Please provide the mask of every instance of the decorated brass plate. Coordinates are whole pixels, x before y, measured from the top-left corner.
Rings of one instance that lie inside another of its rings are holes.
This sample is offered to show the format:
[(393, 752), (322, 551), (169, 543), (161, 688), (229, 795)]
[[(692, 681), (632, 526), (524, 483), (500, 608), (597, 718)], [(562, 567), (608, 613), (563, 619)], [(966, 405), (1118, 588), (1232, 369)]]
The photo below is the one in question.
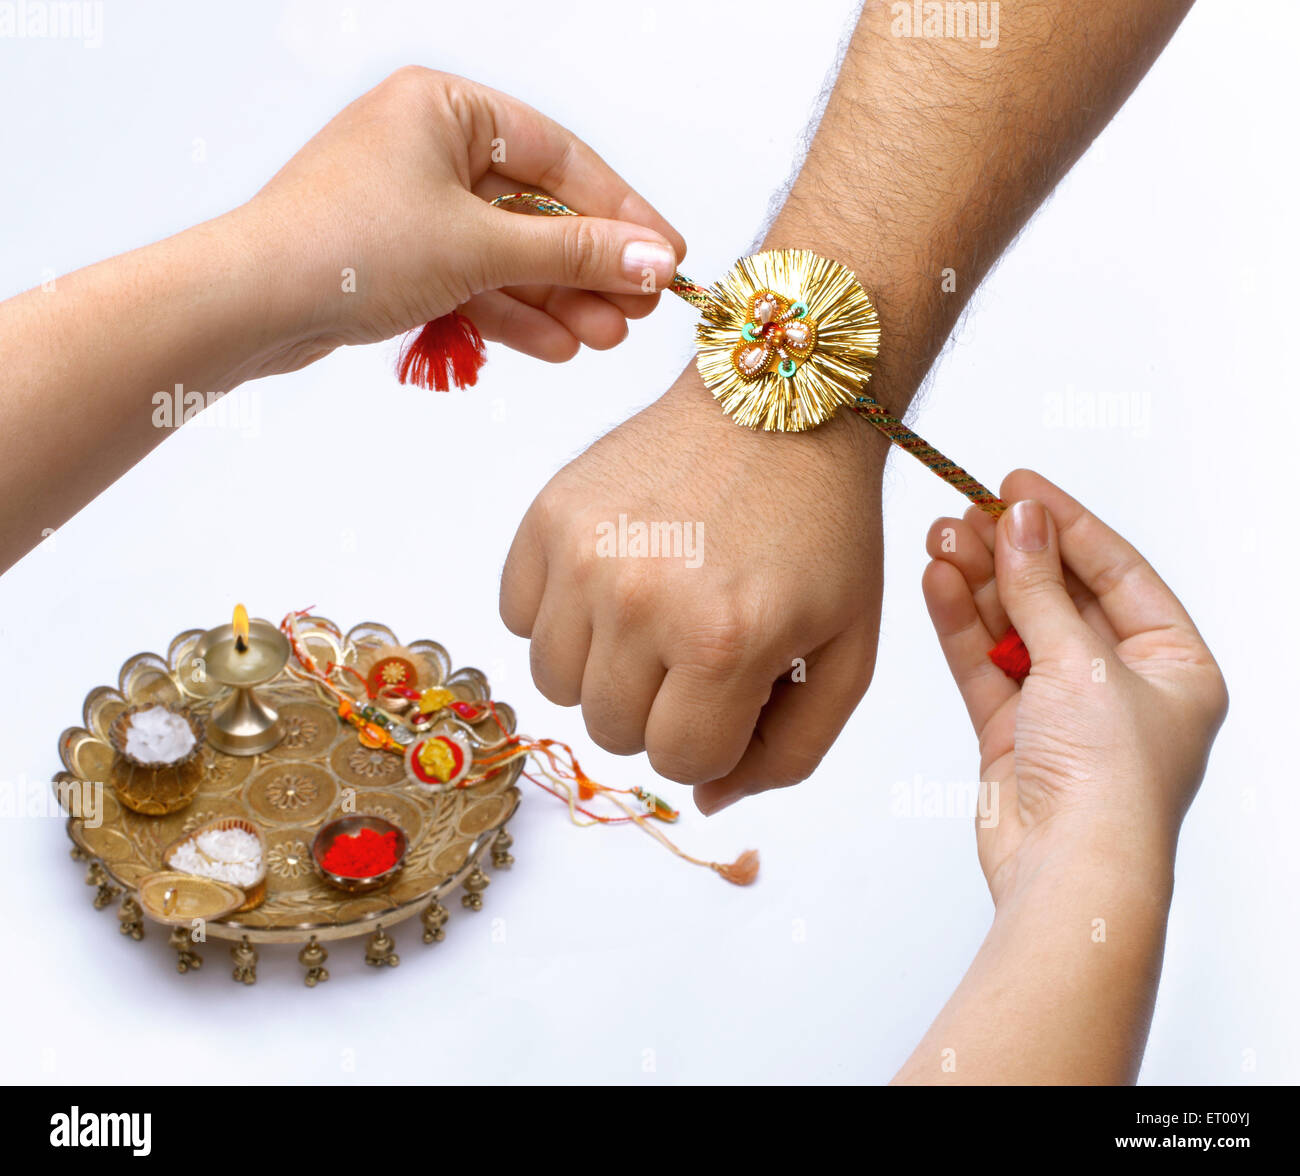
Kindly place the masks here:
[[(108, 785), (99, 790), (101, 811), (83, 810), (89, 785), (111, 781), (114, 754), (107, 735), (114, 718), (126, 707), (148, 702), (181, 703), (205, 716), (227, 689), (205, 679), (193, 654), (202, 630), (180, 633), (165, 656), (140, 654), (123, 665), (117, 687), (99, 686), (86, 697), (82, 725), (65, 730), (58, 744), (64, 768), (53, 786), (69, 812), (68, 831), (76, 846), (126, 892), (138, 892), (145, 877), (164, 868), (163, 853), (186, 833), (223, 818), (238, 817), (254, 824), (264, 840), (267, 894), (259, 907), (209, 923), (209, 937), (265, 943), (339, 939), (374, 931), (377, 922), (389, 928), (464, 881), (495, 839), (509, 843), (502, 829), (517, 808), (520, 761), (475, 787), (429, 796), (408, 778), (401, 755), (365, 747), (313, 683), (293, 678), (287, 669), (257, 692), (280, 713), (288, 732), (271, 752), (240, 758), (203, 747), (202, 776), (193, 802), (179, 812), (146, 817), (121, 805)], [(361, 895), (348, 895), (328, 886), (312, 865), (310, 847), (318, 829), (331, 819), (356, 813), (379, 816), (400, 826), (409, 843), (403, 871), (384, 889)], [(370, 665), (400, 642), (384, 625), (365, 623), (342, 635), (330, 621), (311, 616), (299, 622), (299, 634), (312, 656), (353, 666), (364, 677)], [(491, 696), (485, 675), (473, 668), (454, 669), (444, 647), (423, 639), (403, 647), (414, 655), (420, 686), (447, 688), (460, 701), (483, 702)], [(501, 737), (496, 721), (489, 717), (474, 727), (473, 751)], [(498, 701), (496, 711), (506, 731), (514, 731), (514, 711)]]

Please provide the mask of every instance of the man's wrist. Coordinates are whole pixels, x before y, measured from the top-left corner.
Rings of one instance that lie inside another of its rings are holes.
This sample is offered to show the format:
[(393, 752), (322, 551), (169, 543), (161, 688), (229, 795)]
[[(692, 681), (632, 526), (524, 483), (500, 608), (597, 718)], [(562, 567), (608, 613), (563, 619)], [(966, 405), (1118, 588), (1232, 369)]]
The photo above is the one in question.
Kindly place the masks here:
[(799, 433), (765, 432), (738, 424), (726, 414), (705, 385), (695, 365), (691, 363), (658, 401), (656, 407), (668, 414), (685, 429), (696, 433), (705, 445), (722, 444), (731, 450), (746, 449), (752, 451), (754, 458), (781, 467), (787, 464), (804, 469), (831, 464), (850, 463), (879, 479), (882, 475), (889, 447), (887, 439), (844, 408), (828, 421), (814, 429)]
[(881, 329), (880, 354), (874, 362), (867, 393), (898, 417), (902, 418), (950, 329), (939, 292), (943, 276), (916, 253), (904, 259), (874, 243), (869, 225), (839, 223), (828, 218), (824, 208), (812, 208), (796, 187), (763, 241), (763, 250), (803, 248), (838, 262), (852, 270), (879, 313)]

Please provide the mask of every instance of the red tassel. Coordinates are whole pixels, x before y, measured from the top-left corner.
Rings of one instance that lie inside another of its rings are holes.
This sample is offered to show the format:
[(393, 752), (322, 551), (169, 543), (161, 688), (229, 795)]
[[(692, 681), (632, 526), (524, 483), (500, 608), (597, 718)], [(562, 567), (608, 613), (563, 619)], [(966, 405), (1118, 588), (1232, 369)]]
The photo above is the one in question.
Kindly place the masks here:
[(1009, 677), (1019, 683), (1029, 674), (1031, 667), (1031, 659), (1028, 651), (1014, 627), (1010, 627), (988, 654), (989, 659)]
[(399, 361), (398, 372), (400, 382), (445, 392), (453, 382), (461, 390), (477, 383), (478, 372), (486, 361), (484, 342), (476, 326), (466, 317), (454, 311), (425, 324), (415, 339), (406, 343)]

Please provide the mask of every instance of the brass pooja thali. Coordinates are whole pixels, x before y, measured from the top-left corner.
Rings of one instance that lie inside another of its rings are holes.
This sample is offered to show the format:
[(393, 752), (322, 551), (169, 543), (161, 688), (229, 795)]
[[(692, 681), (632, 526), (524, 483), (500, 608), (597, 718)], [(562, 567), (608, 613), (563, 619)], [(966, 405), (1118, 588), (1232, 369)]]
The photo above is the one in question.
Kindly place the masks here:
[[(158, 887), (166, 850), (193, 831), (230, 817), (253, 825), (262, 838), (266, 894), (258, 906), (206, 920), (204, 938), (233, 941), (234, 979), (249, 984), (256, 980), (257, 944), (297, 944), (309, 987), (325, 979), (326, 942), (368, 935), (366, 963), (394, 966), (398, 961), (391, 929), (419, 914), (425, 944), (442, 940), (449, 913), (441, 900), (460, 887), (462, 906), (477, 911), (489, 881), (481, 866), (487, 853), (497, 869), (511, 865), (509, 822), (519, 802), (517, 758), (480, 783), (430, 795), (409, 778), (401, 756), (365, 745), (318, 684), (283, 670), (258, 690), (259, 697), (278, 712), (285, 731), (271, 751), (237, 757), (203, 745), (197, 764), (201, 771), (193, 800), (178, 811), (159, 816), (142, 815), (119, 802), (115, 778), (124, 770), (108, 734), (115, 718), (132, 705), (174, 704), (203, 719), (230, 691), (204, 674), (195, 653), (205, 632), (191, 629), (174, 638), (166, 655), (138, 654), (122, 666), (117, 687), (97, 686), (85, 699), (81, 726), (67, 729), (58, 740), (63, 769), (53, 784), (65, 811), (73, 858), (87, 863), (86, 883), (95, 887), (94, 906), (100, 910), (117, 900), (120, 931), (139, 940), (150, 917), (168, 926), (181, 973), (201, 964), (188, 920), (164, 918), (140, 887)], [(310, 848), (318, 831), (331, 820), (351, 815), (378, 817), (399, 827), (408, 845), (403, 866), (392, 880), (370, 893), (347, 893), (328, 884), (317, 870)], [(344, 635), (324, 617), (303, 617), (298, 623), (298, 638), (313, 657), (354, 667), (399, 641), (384, 625), (361, 623)], [(422, 683), (445, 688), (465, 703), (485, 703), (491, 698), (487, 678), (474, 668), (453, 669), (447, 651), (434, 641), (422, 640), (401, 647), (417, 664)], [(452, 722), (466, 736), (475, 756), (516, 727), (512, 709), (498, 701), (477, 723)], [(163, 887), (178, 911), (202, 908), (198, 897)], [(217, 885), (203, 898), (218, 900), (213, 910), (226, 910)]]

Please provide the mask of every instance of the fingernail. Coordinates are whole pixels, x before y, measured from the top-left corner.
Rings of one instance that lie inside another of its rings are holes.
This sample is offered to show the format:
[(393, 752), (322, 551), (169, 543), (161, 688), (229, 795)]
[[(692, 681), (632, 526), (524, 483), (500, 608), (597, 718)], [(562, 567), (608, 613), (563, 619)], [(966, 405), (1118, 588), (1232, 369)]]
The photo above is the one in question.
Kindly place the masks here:
[(744, 786), (738, 783), (733, 783), (727, 786), (711, 790), (706, 793), (701, 790), (708, 785), (697, 788), (695, 792), (695, 800), (697, 807), (703, 815), (710, 816), (730, 806), (746, 794)]
[(1014, 547), (1023, 552), (1037, 552), (1046, 548), (1049, 540), (1048, 524), (1046, 512), (1042, 505), (1034, 500), (1022, 500), (1011, 507), (1009, 521), (1009, 537)]
[(648, 241), (632, 241), (625, 246), (622, 257), (623, 272), (626, 279), (651, 292), (664, 288), (671, 282), (676, 263), (673, 251), (665, 245)]

